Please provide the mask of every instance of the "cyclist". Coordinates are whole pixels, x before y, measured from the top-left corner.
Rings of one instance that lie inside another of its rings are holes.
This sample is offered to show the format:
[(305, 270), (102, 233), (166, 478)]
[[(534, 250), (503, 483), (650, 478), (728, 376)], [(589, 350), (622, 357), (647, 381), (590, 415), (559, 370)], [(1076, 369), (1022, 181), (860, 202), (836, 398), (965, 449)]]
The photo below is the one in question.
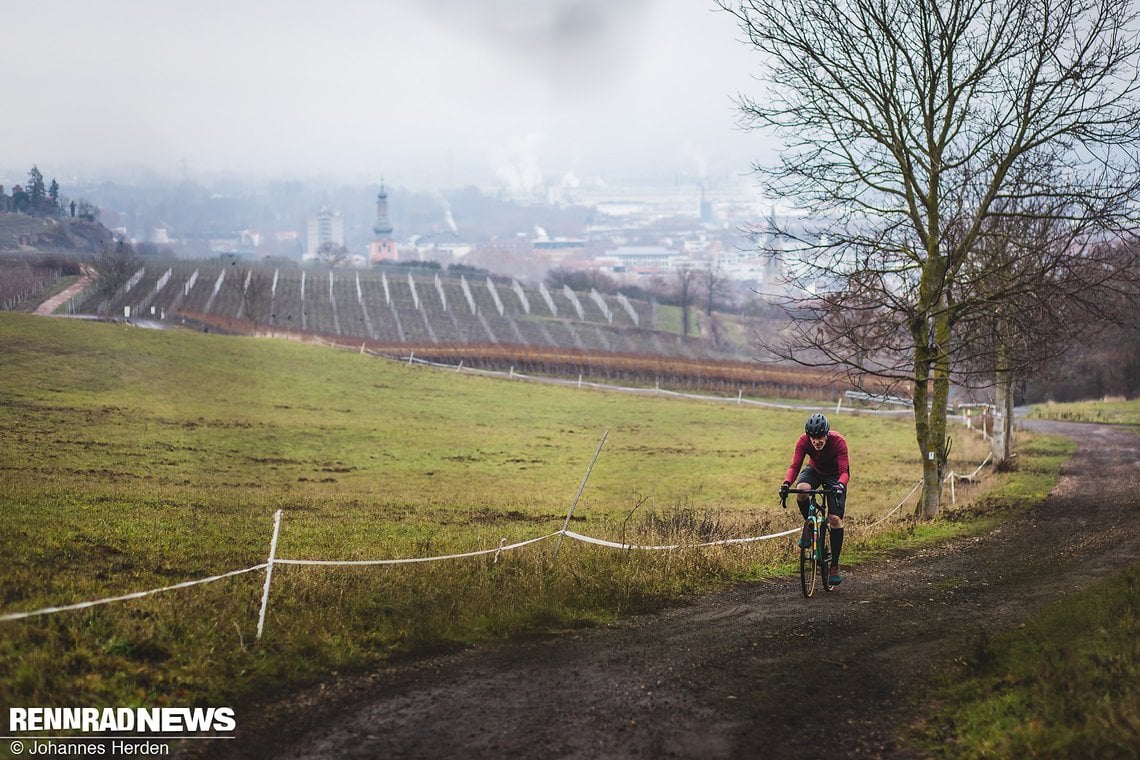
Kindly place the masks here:
[[(824, 488), (832, 492), (827, 496), (828, 520), (832, 555), (829, 576), (830, 585), (838, 585), (844, 579), (839, 571), (839, 559), (843, 541), (843, 519), (845, 508), (846, 489), (850, 475), (848, 451), (844, 437), (831, 429), (826, 416), (817, 413), (810, 416), (805, 423), (805, 432), (797, 440), (792, 461), (780, 490), (784, 499), (792, 488), (792, 480), (796, 481), (795, 490), (803, 491)], [(809, 495), (797, 496), (798, 506), (806, 521), (799, 545), (805, 548), (810, 545), (810, 524), (806, 522), (808, 514)], [(805, 457), (809, 460), (801, 472)]]

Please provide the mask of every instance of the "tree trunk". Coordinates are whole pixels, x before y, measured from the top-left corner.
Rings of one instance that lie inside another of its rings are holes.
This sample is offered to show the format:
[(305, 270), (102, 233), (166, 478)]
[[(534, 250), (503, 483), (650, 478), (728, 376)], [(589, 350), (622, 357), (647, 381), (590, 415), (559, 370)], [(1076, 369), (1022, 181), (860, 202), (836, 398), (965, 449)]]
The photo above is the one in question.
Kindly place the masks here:
[(1007, 454), (1006, 460), (1012, 462), (1012, 458), (1014, 454), (1014, 440), (1013, 431), (1014, 409), (1015, 404), (1014, 399), (1012, 373), (1011, 373), (1007, 388), (1005, 399), (1005, 409), (1001, 421), (1003, 429), (1003, 439), (1006, 443)]
[(999, 345), (995, 359), (996, 367), (996, 395), (995, 402), (996, 410), (991, 445), (995, 466), (1000, 468), (1008, 465), (1012, 454), (1013, 373), (1010, 369), (1005, 346)]
[[(923, 459), (923, 475), (922, 498), (916, 511), (917, 516), (927, 519), (937, 517), (940, 511), (940, 500), (948, 453), (949, 439), (946, 434), (947, 428), (947, 403), (950, 385), (949, 377), (936, 374), (931, 383), (928, 406), (922, 413), (926, 419), (922, 426), (927, 433), (919, 438), (920, 451)], [(921, 412), (916, 409), (916, 416)]]
[(915, 352), (914, 398), (917, 441), (923, 465), (922, 497), (916, 510), (916, 515), (926, 520), (939, 515), (942, 485), (948, 453), (949, 441), (947, 434), (947, 412), (950, 388), (950, 363), (948, 354), (937, 347), (948, 344), (952, 325), (944, 309), (928, 320), (922, 318), (912, 323), (912, 333), (922, 332), (925, 339)]

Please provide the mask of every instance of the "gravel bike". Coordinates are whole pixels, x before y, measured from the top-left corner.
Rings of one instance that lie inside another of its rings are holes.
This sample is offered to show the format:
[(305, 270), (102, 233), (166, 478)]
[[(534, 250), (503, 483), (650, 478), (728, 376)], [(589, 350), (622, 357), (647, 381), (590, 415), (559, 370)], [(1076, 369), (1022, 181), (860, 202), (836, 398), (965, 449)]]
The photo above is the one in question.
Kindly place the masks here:
[[(830, 591), (834, 588), (830, 581), (830, 564), (831, 558), (830, 531), (827, 527), (827, 518), (826, 497), (832, 493), (828, 490), (819, 489), (803, 491), (792, 489), (786, 492), (781, 492), (781, 506), (785, 509), (788, 495), (809, 495), (808, 516), (805, 524), (809, 532), (809, 545), (800, 547), (800, 569), (801, 589), (805, 598), (809, 598), (813, 595), (816, 585), (817, 577), (826, 591)], [(817, 501), (817, 496), (824, 497), (821, 503)]]

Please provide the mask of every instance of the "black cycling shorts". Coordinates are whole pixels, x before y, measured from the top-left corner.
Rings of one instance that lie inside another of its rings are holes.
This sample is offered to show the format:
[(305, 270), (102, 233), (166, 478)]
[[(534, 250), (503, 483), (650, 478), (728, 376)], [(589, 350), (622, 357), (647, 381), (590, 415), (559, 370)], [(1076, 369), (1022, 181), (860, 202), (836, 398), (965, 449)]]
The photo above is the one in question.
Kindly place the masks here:
[[(838, 478), (825, 477), (809, 464), (801, 472), (796, 482), (809, 484), (812, 489), (818, 489), (822, 486), (833, 487), (839, 483)], [(846, 488), (838, 499), (832, 496), (827, 496), (829, 513), (843, 519), (845, 511)]]

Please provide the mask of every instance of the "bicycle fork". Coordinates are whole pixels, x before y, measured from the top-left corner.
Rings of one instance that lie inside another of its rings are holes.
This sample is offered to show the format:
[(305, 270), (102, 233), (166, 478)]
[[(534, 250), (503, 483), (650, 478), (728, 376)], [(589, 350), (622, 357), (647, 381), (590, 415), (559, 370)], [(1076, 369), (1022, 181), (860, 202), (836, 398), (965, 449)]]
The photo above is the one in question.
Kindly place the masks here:
[(817, 507), (811, 510), (809, 518), (813, 524), (812, 530), (813, 532), (813, 557), (820, 567), (826, 572), (828, 569), (828, 563), (830, 559), (827, 555), (827, 545), (824, 543), (822, 531), (828, 528), (824, 515)]

